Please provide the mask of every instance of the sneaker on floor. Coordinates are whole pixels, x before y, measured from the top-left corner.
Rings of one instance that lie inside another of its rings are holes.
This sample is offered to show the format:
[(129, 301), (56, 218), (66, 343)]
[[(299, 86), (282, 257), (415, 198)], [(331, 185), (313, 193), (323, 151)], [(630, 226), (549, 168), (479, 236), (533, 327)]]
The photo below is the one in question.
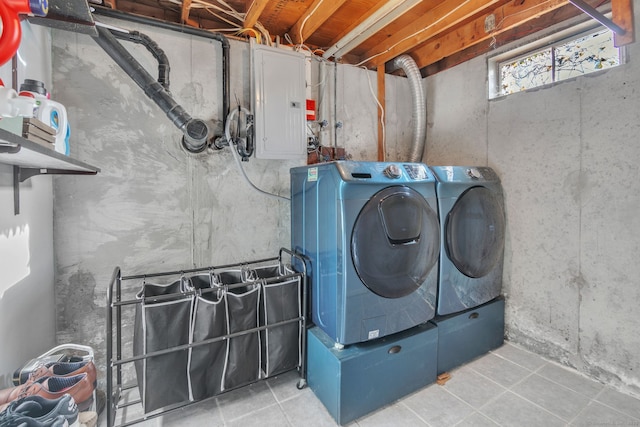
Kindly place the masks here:
[(68, 427), (69, 425), (67, 421), (63, 416), (58, 416), (44, 421), (39, 421), (35, 419), (18, 415), (14, 415), (9, 418), (0, 419), (0, 427)]
[(79, 414), (77, 406), (72, 396), (68, 394), (65, 394), (57, 399), (47, 399), (40, 396), (29, 396), (10, 403), (6, 410), (0, 416), (0, 421), (4, 417), (25, 417), (33, 419), (42, 423), (56, 418), (63, 415), (70, 427), (79, 427)]
[[(67, 377), (52, 376), (42, 379), (37, 382), (28, 383), (11, 389), (6, 393), (0, 395), (0, 411), (4, 410), (10, 402), (29, 396), (40, 396), (49, 399), (57, 399), (61, 397), (66, 393), (70, 394), (74, 399), (77, 404), (80, 411), (90, 408), (93, 402), (93, 395), (94, 389), (88, 378), (87, 374), (85, 373), (79, 375)], [(0, 393), (7, 391), (3, 389)]]

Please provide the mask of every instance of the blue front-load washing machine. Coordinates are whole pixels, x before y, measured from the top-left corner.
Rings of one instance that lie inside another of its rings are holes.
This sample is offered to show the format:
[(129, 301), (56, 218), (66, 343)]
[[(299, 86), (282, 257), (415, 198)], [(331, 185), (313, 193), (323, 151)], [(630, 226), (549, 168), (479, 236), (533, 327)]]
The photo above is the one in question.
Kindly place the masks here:
[(310, 283), (310, 308), (312, 321), (337, 343), (343, 345), (367, 341), (405, 330), (430, 320), (435, 314), (438, 251), (440, 247), (435, 178), (424, 164), (414, 163), (337, 161), (291, 169), (291, 225), (292, 249), (309, 258), (308, 274)]
[(502, 283), (505, 230), (505, 219), (502, 187), (497, 174), (489, 167), (443, 166), (430, 166), (437, 179), (437, 190), (439, 217), (441, 228), (437, 314), (441, 316), (459, 312), (482, 305), (500, 295)]

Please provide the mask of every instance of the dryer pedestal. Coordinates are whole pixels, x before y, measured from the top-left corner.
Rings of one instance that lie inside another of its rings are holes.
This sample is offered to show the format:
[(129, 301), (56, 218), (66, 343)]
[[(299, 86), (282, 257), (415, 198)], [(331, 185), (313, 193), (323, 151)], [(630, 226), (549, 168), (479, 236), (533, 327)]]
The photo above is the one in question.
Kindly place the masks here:
[(504, 317), (505, 303), (503, 297), (499, 297), (478, 307), (454, 314), (445, 316), (437, 316), (430, 321), (437, 325), (438, 337), (438, 360), (437, 373), (440, 374), (451, 370), (476, 358), (502, 345), (504, 340)]
[(438, 335), (437, 328), (432, 324), (426, 323), (405, 331), (372, 341), (348, 346), (341, 350), (334, 348), (335, 342), (317, 326), (308, 330), (307, 379), (309, 386), (339, 424), (344, 424), (371, 412), (431, 383), (436, 381), (437, 345)]

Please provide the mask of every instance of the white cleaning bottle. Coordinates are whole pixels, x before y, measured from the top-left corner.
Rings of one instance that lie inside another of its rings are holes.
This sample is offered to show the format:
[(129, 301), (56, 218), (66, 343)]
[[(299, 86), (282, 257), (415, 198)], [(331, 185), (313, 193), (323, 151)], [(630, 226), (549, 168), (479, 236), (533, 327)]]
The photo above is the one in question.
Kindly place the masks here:
[(49, 100), (49, 95), (45, 88), (43, 83), (36, 80), (26, 79), (20, 87), (19, 97), (30, 97), (35, 99), (36, 103), (36, 109), (34, 112), (34, 116), (47, 125), (51, 127), (55, 130), (55, 151), (68, 156), (70, 151), (69, 146), (70, 128), (65, 107), (61, 104), (55, 101)]

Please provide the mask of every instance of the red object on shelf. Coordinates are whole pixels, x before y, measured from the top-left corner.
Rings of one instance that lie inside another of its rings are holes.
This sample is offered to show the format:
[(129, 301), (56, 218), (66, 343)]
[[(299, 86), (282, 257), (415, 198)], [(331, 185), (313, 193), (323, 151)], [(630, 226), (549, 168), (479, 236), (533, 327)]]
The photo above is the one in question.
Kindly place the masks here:
[(0, 37), (0, 66), (4, 64), (11, 59), (19, 47), (21, 39), (21, 30), (19, 14), (32, 14), (40, 16), (46, 16), (48, 9), (48, 0), (0, 0), (0, 18), (2, 22), (2, 34)]

